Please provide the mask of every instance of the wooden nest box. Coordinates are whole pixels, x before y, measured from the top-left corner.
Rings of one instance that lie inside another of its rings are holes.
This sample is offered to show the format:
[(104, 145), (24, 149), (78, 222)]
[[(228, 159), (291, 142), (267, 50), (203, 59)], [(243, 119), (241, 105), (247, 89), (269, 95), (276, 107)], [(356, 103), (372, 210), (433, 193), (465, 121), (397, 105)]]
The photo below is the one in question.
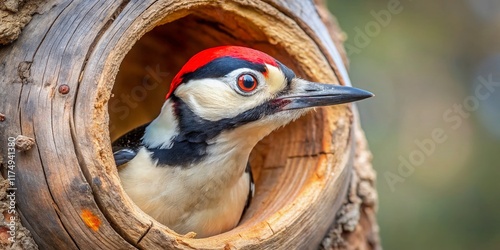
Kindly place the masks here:
[(17, 153), (16, 164), (17, 205), (22, 220), (41, 249), (134, 249), (315, 249), (327, 234), (346, 199), (356, 157), (362, 149), (356, 148), (356, 139), (364, 140), (351, 104), (316, 109), (304, 117), (273, 133), (260, 142), (251, 154), (251, 164), (256, 178), (256, 196), (239, 226), (228, 232), (208, 238), (195, 238), (179, 235), (151, 218), (134, 205), (122, 189), (111, 151), (111, 142), (123, 133), (152, 119), (158, 114), (172, 78), (184, 63), (199, 50), (219, 45), (242, 45), (266, 52), (294, 70), (297, 75), (312, 81), (349, 85), (339, 32), (322, 6), (317, 6), (311, 1), (294, 0), (280, 1), (276, 0), (178, 1), (167, 0), (151, 1), (80, 1), (42, 3), (40, 14), (34, 16), (17, 41), (0, 49), (1, 72), (2, 76), (0, 95), (3, 101), (0, 112), (4, 114), (2, 141), (10, 136), (23, 135), (34, 139), (35, 143), (32, 149)]

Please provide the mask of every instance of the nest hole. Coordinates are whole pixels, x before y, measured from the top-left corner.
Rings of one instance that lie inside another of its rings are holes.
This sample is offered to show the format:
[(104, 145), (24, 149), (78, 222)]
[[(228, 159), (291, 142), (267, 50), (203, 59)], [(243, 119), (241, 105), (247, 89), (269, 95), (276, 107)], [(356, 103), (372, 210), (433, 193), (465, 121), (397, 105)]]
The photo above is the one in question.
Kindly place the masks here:
[[(158, 115), (165, 100), (165, 96), (168, 91), (171, 80), (189, 58), (203, 49), (221, 45), (238, 45), (250, 47), (266, 52), (291, 68), (300, 76), (302, 72), (283, 48), (270, 43), (271, 39), (248, 21), (231, 13), (215, 9), (192, 13), (174, 21), (157, 26), (139, 39), (127, 54), (121, 64), (112, 92), (112, 96), (109, 102), (110, 134), (112, 141), (127, 132), (154, 119)], [(302, 119), (274, 132), (263, 140), (255, 147), (250, 156), (250, 161), (256, 183), (256, 195), (239, 226), (231, 231), (237, 232), (257, 223), (262, 222), (291, 202), (299, 195), (301, 189), (314, 172), (314, 168), (287, 167), (290, 158), (300, 150), (307, 139), (302, 138), (304, 133), (299, 131), (307, 129), (307, 119)], [(292, 164), (296, 166), (301, 164)]]

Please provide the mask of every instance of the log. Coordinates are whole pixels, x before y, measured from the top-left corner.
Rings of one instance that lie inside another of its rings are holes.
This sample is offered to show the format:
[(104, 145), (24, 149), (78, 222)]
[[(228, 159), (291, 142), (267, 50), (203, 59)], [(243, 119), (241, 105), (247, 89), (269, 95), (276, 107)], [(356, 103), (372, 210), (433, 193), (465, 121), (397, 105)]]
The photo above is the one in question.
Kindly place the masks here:
[[(111, 141), (127, 131), (154, 118), (160, 108), (173, 76), (190, 56), (205, 48), (227, 44), (248, 46), (261, 50), (273, 56), (294, 70), (298, 76), (314, 81), (350, 85), (341, 43), (336, 36), (331, 35), (333, 25), (325, 23), (323, 10), (311, 1), (293, 0), (234, 0), (218, 1), (204, 0), (114, 1), (53, 0), (40, 4), (38, 12), (14, 43), (0, 48), (0, 113), (4, 114), (0, 134), (2, 142), (19, 135), (33, 139), (31, 147), (17, 152), (15, 160), (15, 194), (19, 217), (40, 249), (316, 249), (323, 240), (336, 225), (336, 214), (349, 203), (348, 189), (352, 191), (355, 161), (368, 149), (356, 147), (365, 137), (356, 126), (358, 119), (352, 104), (322, 108), (273, 133), (260, 142), (253, 151), (250, 159), (256, 181), (256, 196), (242, 221), (236, 228), (225, 233), (207, 238), (197, 238), (192, 234), (180, 235), (146, 215), (130, 200), (121, 187), (111, 150)], [(2, 145), (3, 169), (7, 168), (7, 148)], [(369, 161), (362, 164), (371, 170)]]

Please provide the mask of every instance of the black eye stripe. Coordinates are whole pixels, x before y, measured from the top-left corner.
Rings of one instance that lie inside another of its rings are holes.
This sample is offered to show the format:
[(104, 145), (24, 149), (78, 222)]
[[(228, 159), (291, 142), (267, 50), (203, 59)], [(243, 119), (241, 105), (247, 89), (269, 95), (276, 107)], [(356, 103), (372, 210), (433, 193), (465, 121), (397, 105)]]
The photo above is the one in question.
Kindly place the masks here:
[(290, 69), (280, 62), (278, 60), (277, 62), (279, 66), (279, 67), (285, 76), (287, 83), (290, 84), (291, 80), (296, 77), (295, 73)]
[(262, 64), (253, 63), (248, 61), (236, 58), (230, 57), (222, 57), (214, 60), (193, 72), (185, 73), (182, 77), (184, 84), (192, 80), (202, 79), (209, 78), (216, 78), (223, 77), (237, 69), (246, 68), (254, 70), (262, 73), (266, 72), (266, 67)]

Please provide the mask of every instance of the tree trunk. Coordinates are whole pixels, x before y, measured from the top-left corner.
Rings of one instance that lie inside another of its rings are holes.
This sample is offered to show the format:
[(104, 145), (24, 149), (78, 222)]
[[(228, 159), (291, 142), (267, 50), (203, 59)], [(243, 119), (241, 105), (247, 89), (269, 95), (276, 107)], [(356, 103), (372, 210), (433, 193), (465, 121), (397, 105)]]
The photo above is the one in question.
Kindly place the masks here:
[[(130, 200), (121, 187), (111, 150), (111, 140), (124, 132), (153, 118), (160, 108), (172, 77), (189, 57), (202, 49), (223, 44), (243, 45), (261, 50), (275, 57), (294, 70), (298, 76), (314, 81), (350, 85), (338, 29), (321, 4), (317, 6), (312, 1), (292, 0), (237, 0), (215, 1), (206, 0), (115, 1), (50, 1), (39, 6), (36, 14), (15, 42), (0, 49), (0, 111), (5, 118), (0, 122), (4, 171), (12, 166), (9, 153), (12, 147), (16, 148), (13, 171), (3, 175), (14, 181), (15, 201), (19, 212), (14, 219), (20, 219), (40, 248), (45, 249), (161, 249), (293, 249), (346, 248), (375, 249), (379, 247), (374, 213), (377, 193), (373, 190), (374, 175), (369, 160), (369, 154), (353, 105), (343, 105), (318, 109), (293, 123), (273, 133), (258, 144), (251, 154), (251, 163), (256, 179), (256, 196), (239, 226), (228, 232), (208, 238), (195, 238), (193, 234), (179, 235), (145, 214)], [(6, 143), (17, 135), (17, 147)]]

